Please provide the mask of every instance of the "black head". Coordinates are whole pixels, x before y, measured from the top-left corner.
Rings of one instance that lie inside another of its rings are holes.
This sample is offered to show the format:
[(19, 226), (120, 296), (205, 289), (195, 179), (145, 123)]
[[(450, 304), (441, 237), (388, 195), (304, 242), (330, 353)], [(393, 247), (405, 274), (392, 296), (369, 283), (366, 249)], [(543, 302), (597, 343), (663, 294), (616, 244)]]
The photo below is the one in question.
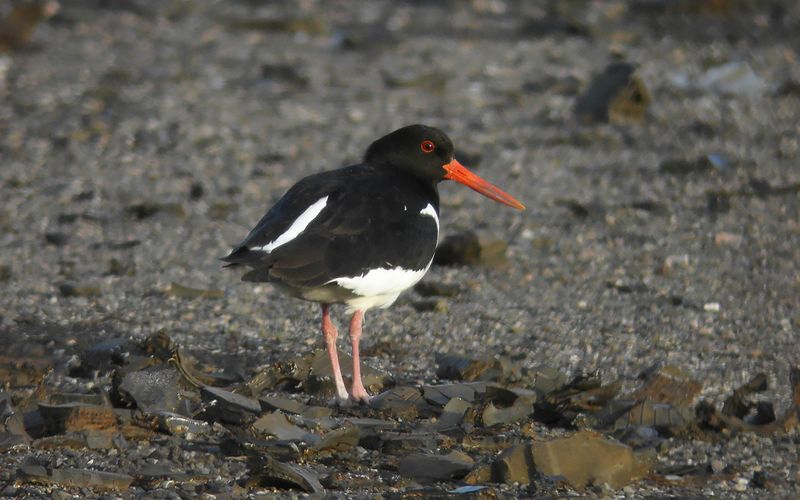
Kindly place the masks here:
[(454, 158), (454, 147), (448, 136), (438, 129), (422, 125), (411, 125), (397, 130), (373, 142), (368, 148), (364, 159), (365, 163), (376, 167), (400, 169), (428, 182), (437, 183), (443, 180), (454, 180), (496, 201), (518, 209), (524, 209), (524, 205), (509, 194), (473, 173)]
[(444, 167), (453, 160), (454, 148), (451, 140), (445, 133), (435, 128), (422, 125), (411, 125), (399, 129), (373, 142), (367, 150), (364, 159), (365, 163), (375, 166), (402, 169), (416, 176), (429, 181), (436, 182), (442, 181), (447, 173)]

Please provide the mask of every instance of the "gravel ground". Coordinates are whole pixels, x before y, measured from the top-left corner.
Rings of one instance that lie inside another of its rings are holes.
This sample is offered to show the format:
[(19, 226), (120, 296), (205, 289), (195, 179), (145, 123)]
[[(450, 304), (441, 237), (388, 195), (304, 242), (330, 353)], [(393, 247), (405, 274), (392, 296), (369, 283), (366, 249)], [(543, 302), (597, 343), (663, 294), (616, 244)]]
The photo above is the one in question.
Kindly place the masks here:
[[(648, 368), (670, 364), (704, 382), (702, 397), (718, 403), (758, 372), (769, 374), (767, 397), (781, 413), (790, 406), (789, 369), (800, 364), (800, 125), (800, 10), (791, 2), (760, 4), (730, 1), (729, 13), (634, 7), (658, 2), (578, 2), (558, 16), (542, 2), (475, 0), (471, 2), (303, 2), (63, 1), (59, 14), (38, 28), (32, 44), (4, 57), (10, 62), (0, 84), (0, 262), (7, 277), (0, 281), (0, 319), (5, 342), (24, 339), (59, 355), (112, 335), (142, 338), (162, 329), (191, 353), (238, 361), (249, 370), (320, 346), (317, 306), (284, 297), (271, 287), (247, 285), (217, 262), (294, 182), (307, 174), (356, 162), (372, 139), (406, 124), (425, 123), (443, 129), (453, 138), (460, 160), (528, 205), (521, 214), (452, 184), (441, 186), (443, 234), (475, 228), (509, 241), (507, 267), (433, 267), (426, 280), (458, 284), (462, 293), (447, 302), (448, 312), (416, 312), (412, 292), (388, 310), (368, 313), (364, 341), (369, 363), (410, 384), (434, 382), (437, 354), (515, 355), (525, 368), (549, 366), (570, 374), (598, 371), (604, 379), (632, 384)], [(798, 433), (771, 437), (740, 436), (718, 442), (674, 442), (657, 460), (663, 464), (703, 463), (713, 459), (737, 466), (737, 475), (696, 486), (670, 487), (647, 479), (616, 493), (621, 497), (733, 495), (763, 497), (748, 481), (759, 470), (770, 474), (774, 498), (799, 496)], [(643, 120), (628, 124), (579, 124), (572, 114), (576, 96), (616, 57), (635, 64), (653, 100)], [(752, 80), (732, 78), (742, 86), (706, 83), (709, 69), (729, 62), (752, 68)], [(172, 282), (196, 288), (225, 290), (222, 299), (187, 300), (163, 294)], [(113, 470), (116, 457), (72, 453), (63, 460), (84, 464), (94, 460)], [(3, 469), (21, 463), (31, 451), (4, 454)], [(669, 169), (681, 159), (689, 172)]]

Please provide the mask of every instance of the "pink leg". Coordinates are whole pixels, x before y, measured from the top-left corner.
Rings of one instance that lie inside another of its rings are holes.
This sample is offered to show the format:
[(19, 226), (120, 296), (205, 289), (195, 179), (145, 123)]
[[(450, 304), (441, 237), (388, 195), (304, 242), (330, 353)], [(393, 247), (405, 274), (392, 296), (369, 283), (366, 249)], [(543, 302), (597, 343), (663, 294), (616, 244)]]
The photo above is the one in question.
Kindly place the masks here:
[(359, 310), (354, 313), (351, 319), (349, 332), (352, 345), (353, 369), (353, 381), (351, 389), (351, 396), (354, 401), (367, 403), (370, 397), (363, 385), (360, 368), (359, 347), (359, 343), (362, 331), (362, 324), (364, 316), (364, 312)]
[(329, 305), (322, 303), (322, 330), (324, 339), (330, 360), (337, 392), (337, 398), (340, 402), (344, 402), (348, 400), (348, 394), (343, 379), (339, 363), (336, 342), (338, 335), (337, 329), (331, 320), (329, 313)]

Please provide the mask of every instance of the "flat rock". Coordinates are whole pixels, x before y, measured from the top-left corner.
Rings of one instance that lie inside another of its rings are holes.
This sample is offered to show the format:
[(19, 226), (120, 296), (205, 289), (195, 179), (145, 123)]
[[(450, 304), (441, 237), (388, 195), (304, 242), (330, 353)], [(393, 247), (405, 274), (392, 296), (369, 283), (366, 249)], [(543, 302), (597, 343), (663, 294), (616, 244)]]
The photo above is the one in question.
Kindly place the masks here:
[(459, 398), (469, 403), (475, 402), (477, 394), (483, 394), (489, 385), (487, 382), (472, 382), (470, 383), (462, 383), (422, 386), (423, 394), (426, 400), (432, 403), (444, 406), (453, 398)]
[(124, 490), (129, 488), (134, 479), (131, 475), (85, 469), (66, 468), (47, 469), (41, 466), (23, 466), (17, 470), (17, 479), (26, 482), (37, 482), (49, 484), (55, 484), (65, 487), (92, 488), (115, 490)]
[(191, 418), (172, 412), (159, 412), (155, 414), (160, 429), (174, 435), (186, 437), (187, 434), (205, 434), (209, 432), (211, 427), (207, 422)]
[(262, 410), (269, 411), (280, 410), (286, 413), (301, 415), (309, 411), (310, 407), (303, 403), (291, 398), (275, 396), (266, 396), (259, 398)]
[(255, 419), (255, 417), (261, 413), (261, 406), (258, 401), (223, 389), (208, 386), (201, 388), (201, 398), (206, 405), (203, 414), (204, 417), (212, 421), (221, 421), (227, 423), (241, 425), (249, 422)]
[(261, 486), (295, 487), (309, 493), (319, 493), (324, 492), (324, 489), (315, 473), (307, 468), (294, 464), (281, 462), (269, 456), (265, 456), (252, 461), (250, 466), (251, 474)]
[(273, 436), (280, 440), (307, 442), (317, 442), (320, 438), (291, 423), (287, 417), (279, 409), (273, 412), (269, 412), (261, 416), (251, 424), (251, 429), (261, 433)]
[(591, 484), (596, 485), (608, 484), (611, 488), (618, 489), (645, 475), (650, 466), (635, 454), (631, 448), (601, 435), (590, 431), (579, 431), (571, 436), (532, 444), (532, 455), (537, 470), (545, 475), (562, 476), (574, 487), (581, 488)]
[(385, 413), (395, 418), (410, 419), (435, 413), (438, 409), (430, 405), (423, 397), (420, 389), (413, 387), (404, 386), (402, 387), (395, 387), (373, 397), (369, 403), (370, 407)]
[(320, 441), (315, 446), (316, 451), (323, 451), (344, 452), (358, 445), (361, 433), (357, 426), (347, 425), (331, 431), (324, 435)]
[(452, 452), (447, 455), (432, 455), (417, 453), (406, 456), (399, 462), (398, 471), (403, 476), (420, 479), (445, 480), (451, 480), (463, 478), (471, 469), (475, 462), (468, 456), (460, 453)]
[(454, 397), (448, 401), (434, 426), (436, 430), (443, 431), (456, 428), (463, 422), (465, 414), (471, 407), (470, 403), (458, 397)]

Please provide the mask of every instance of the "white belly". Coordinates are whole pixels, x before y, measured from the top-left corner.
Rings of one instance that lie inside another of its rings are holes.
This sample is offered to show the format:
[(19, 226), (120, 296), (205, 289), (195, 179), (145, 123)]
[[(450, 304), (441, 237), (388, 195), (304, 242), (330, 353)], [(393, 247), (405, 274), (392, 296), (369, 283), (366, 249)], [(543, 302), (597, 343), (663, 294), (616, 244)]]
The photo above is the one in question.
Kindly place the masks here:
[(336, 284), (351, 291), (358, 296), (346, 301), (348, 311), (365, 310), (376, 307), (384, 308), (390, 306), (403, 291), (411, 287), (421, 280), (428, 270), (432, 262), (432, 258), (424, 269), (416, 270), (408, 270), (400, 267), (372, 269), (360, 276), (336, 278), (327, 282)]

